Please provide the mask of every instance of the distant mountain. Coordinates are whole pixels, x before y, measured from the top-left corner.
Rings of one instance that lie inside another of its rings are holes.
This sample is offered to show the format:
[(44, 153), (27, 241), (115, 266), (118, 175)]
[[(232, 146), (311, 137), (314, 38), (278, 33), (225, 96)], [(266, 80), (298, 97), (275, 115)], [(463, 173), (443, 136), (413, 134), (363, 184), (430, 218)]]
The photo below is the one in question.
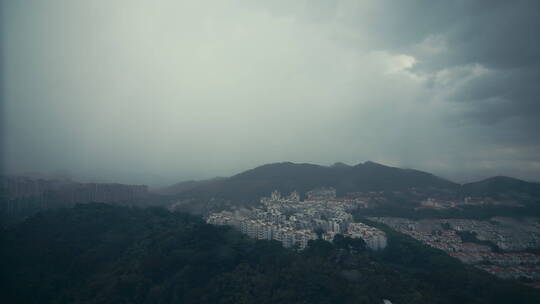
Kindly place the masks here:
[(330, 167), (337, 168), (349, 168), (350, 166), (344, 163), (341, 162), (337, 162), (335, 163)]
[(488, 196), (492, 197), (511, 196), (523, 196), (540, 197), (540, 183), (528, 182), (519, 179), (503, 176), (498, 176), (490, 178), (477, 182), (470, 183), (462, 185), (462, 190), (464, 194), (472, 196)]
[(338, 195), (344, 195), (349, 192), (395, 190), (402, 190), (412, 188), (457, 190), (459, 185), (428, 173), (416, 170), (391, 167), (369, 161), (354, 166), (350, 166), (340, 163), (330, 166), (323, 166), (311, 164), (300, 164), (288, 162), (268, 164), (249, 170), (228, 178), (206, 182), (202, 184), (187, 184), (190, 188), (179, 193), (184, 196), (197, 197), (251, 200), (267, 195), (275, 188), (286, 193), (296, 190), (302, 194), (311, 189), (319, 187), (333, 187), (337, 189)]
[(173, 185), (162, 188), (154, 189), (151, 191), (159, 194), (168, 195), (173, 195), (187, 191), (199, 186), (206, 185), (227, 179), (223, 177), (216, 177), (211, 179), (201, 180), (193, 180), (180, 182)]

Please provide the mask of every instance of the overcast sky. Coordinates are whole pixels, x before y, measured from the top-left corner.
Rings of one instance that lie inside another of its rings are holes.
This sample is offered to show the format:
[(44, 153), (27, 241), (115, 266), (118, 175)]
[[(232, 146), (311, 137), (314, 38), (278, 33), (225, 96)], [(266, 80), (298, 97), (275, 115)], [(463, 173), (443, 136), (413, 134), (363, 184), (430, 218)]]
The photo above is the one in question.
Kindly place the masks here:
[(494, 175), (508, 175), (530, 180), (540, 180), (540, 1), (474, 0), (361, 1), (345, 0), (256, 1), (252, 0), (195, 1), (127, 0), (60, 1), (2, 0), (2, 91), (5, 169), (12, 174), (65, 172), (78, 179), (131, 183), (166, 184), (182, 180), (231, 175), (262, 164), (282, 161), (305, 162), (327, 165), (339, 161), (354, 165), (367, 160), (428, 171), (456, 181), (467, 181)]

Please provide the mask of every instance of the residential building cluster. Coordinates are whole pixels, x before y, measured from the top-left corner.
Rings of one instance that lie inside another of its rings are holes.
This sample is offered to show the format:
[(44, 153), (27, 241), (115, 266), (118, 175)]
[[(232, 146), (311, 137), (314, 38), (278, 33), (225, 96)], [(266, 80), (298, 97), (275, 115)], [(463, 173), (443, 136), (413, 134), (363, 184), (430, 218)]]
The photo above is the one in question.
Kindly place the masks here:
[(384, 249), (387, 244), (387, 239), (385, 233), (381, 230), (367, 225), (362, 223), (350, 223), (348, 227), (348, 231), (344, 233), (344, 235), (353, 238), (362, 238), (366, 243), (369, 248), (376, 249)]
[[(518, 222), (509, 218), (496, 217), (486, 221), (463, 219), (427, 219), (416, 221), (402, 218), (384, 217), (371, 217), (370, 220), (385, 224), (397, 231), (408, 235), (432, 247), (440, 249), (465, 263), (474, 265), (478, 268), (482, 269), (501, 278), (523, 279), (540, 281), (540, 255), (526, 252), (526, 248), (540, 248), (540, 223), (538, 219), (528, 219), (523, 222)], [(463, 231), (472, 232), (479, 242), (464, 242), (458, 233)], [(501, 249), (496, 252), (492, 249), (497, 248)]]
[(492, 198), (478, 198), (466, 197), (462, 200), (448, 200), (442, 199), (428, 198), (419, 202), (419, 206), (415, 209), (434, 209), (439, 210), (453, 208), (458, 208), (464, 206), (479, 206), (488, 204), (501, 206), (514, 207), (523, 207), (523, 205), (515, 201), (502, 201), (496, 200)]
[(336, 189), (331, 187), (329, 188), (319, 188), (311, 190), (306, 193), (307, 198), (314, 199), (332, 199), (336, 198)]
[(287, 248), (296, 246), (300, 249), (304, 249), (307, 245), (309, 240), (313, 240), (317, 239), (317, 235), (312, 231), (304, 229), (296, 229), (292, 227), (283, 226), (275, 223), (240, 215), (236, 212), (234, 213), (226, 211), (222, 211), (222, 212), (210, 214), (207, 219), (207, 223), (217, 225), (227, 225), (232, 226), (252, 238), (263, 240), (275, 240), (281, 242), (283, 246)]
[(2, 176), (0, 179), (0, 227), (18, 222), (38, 212), (49, 209), (68, 207), (78, 204), (93, 202), (134, 205), (141, 203), (149, 195), (147, 186), (143, 185), (131, 185), (104, 183), (82, 183), (64, 179), (60, 180), (35, 178), (12, 176)]
[(309, 241), (317, 238), (315, 231), (321, 231), (323, 239), (332, 241), (336, 234), (357, 238), (362, 238), (371, 249), (381, 249), (386, 247), (386, 236), (381, 230), (361, 223), (354, 223), (350, 211), (356, 208), (365, 207), (365, 203), (357, 199), (336, 199), (335, 188), (324, 188), (311, 190), (307, 193), (308, 199), (300, 202), (300, 197), (296, 191), (286, 196), (282, 196), (278, 191), (272, 192), (270, 196), (261, 198), (261, 207), (248, 210), (238, 210), (234, 212), (225, 211), (209, 214), (206, 220), (209, 224), (233, 226), (250, 237), (261, 239), (276, 240), (282, 242), (284, 247), (296, 246), (300, 249), (304, 249)]

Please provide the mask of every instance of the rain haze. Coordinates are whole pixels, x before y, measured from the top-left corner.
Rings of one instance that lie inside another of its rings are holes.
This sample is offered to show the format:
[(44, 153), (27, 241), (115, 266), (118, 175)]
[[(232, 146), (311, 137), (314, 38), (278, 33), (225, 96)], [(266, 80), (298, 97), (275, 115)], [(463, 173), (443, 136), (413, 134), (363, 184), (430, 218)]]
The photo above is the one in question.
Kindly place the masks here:
[(540, 85), (540, 1), (255, 1), (251, 0), (209, 1), (13, 1), (1, 1), (3, 146), (4, 168), (8, 174), (68, 174), (75, 179), (163, 185), (183, 180), (232, 175), (262, 164), (283, 161), (329, 165), (335, 162), (355, 164), (369, 160), (395, 166), (424, 170), (457, 181), (468, 181), (495, 175), (507, 175), (529, 180), (540, 180)]

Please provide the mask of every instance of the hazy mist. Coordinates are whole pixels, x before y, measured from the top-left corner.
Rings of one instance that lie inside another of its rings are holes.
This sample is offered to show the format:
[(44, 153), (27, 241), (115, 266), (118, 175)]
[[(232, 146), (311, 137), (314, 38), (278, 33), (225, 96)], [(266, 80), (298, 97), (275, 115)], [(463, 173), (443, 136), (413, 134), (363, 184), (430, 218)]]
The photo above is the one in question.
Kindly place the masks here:
[(282, 161), (307, 162), (328, 165), (338, 161), (353, 164), (368, 160), (429, 171), (460, 182), (500, 174), (540, 181), (540, 84), (540, 1), (321, 1), (255, 1), (251, 0), (211, 1), (30, 1), (8, 0), (1, 3), (3, 137), (5, 170), (11, 174), (66, 172), (77, 179), (160, 185), (182, 180), (231, 175), (261, 164)]

